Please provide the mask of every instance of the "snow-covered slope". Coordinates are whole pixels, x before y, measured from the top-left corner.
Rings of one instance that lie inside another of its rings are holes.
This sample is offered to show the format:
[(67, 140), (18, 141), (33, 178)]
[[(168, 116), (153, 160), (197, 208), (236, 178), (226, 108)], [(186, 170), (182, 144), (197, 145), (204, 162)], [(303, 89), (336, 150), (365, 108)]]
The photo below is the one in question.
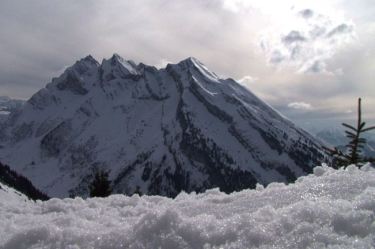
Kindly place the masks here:
[(44, 194), (34, 187), (30, 181), (26, 178), (18, 173), (10, 169), (8, 165), (3, 165), (0, 161), (0, 183), (4, 184), (12, 188), (25, 195), (29, 198), (35, 200), (39, 199), (42, 200), (47, 200), (50, 198)]
[(316, 132), (316, 136), (332, 146), (336, 146), (343, 145), (348, 143), (348, 140), (345, 135), (344, 129), (340, 128), (329, 128), (331, 129), (326, 129)]
[(298, 179), (295, 184), (286, 185), (274, 182), (264, 189), (260, 186), (255, 190), (246, 190), (228, 195), (214, 189), (201, 194), (180, 194), (174, 199), (157, 196), (132, 196), (114, 195), (107, 198), (80, 199), (54, 199), (44, 202), (7, 202), (4, 197), (0, 199), (0, 248), (14, 249), (33, 248), (130, 248), (137, 249), (160, 248), (165, 249), (230, 248), (234, 249), (253, 248), (293, 249), (298, 248), (330, 248), (351, 249), (356, 248), (369, 249), (375, 247), (375, 171), (366, 166), (360, 170), (352, 165), (345, 170), (336, 170), (326, 167), (318, 167), (314, 169), (314, 174)]
[(256, 181), (265, 184), (275, 181), (289, 181), (312, 170), (311, 166), (322, 161), (324, 156), (320, 149), (320, 143), (307, 133), (300, 129), (246, 89), (231, 79), (222, 79), (210, 71), (198, 60), (190, 58), (162, 69), (127, 61), (115, 54), (100, 64), (90, 56), (78, 61), (36, 94), (25, 104), (20, 112), (13, 113), (0, 131), (0, 160), (10, 165), (28, 177), (37, 187), (51, 196), (85, 195), (94, 168), (109, 169), (115, 192), (130, 194), (136, 192), (174, 196), (181, 191), (202, 191), (208, 188), (217, 187), (227, 192), (255, 186)]
[[(27, 202), (30, 203), (30, 199), (26, 196), (20, 192), (0, 182), (0, 210), (2, 213), (4, 207), (14, 207), (23, 202)], [(3, 216), (2, 219), (4, 219)]]

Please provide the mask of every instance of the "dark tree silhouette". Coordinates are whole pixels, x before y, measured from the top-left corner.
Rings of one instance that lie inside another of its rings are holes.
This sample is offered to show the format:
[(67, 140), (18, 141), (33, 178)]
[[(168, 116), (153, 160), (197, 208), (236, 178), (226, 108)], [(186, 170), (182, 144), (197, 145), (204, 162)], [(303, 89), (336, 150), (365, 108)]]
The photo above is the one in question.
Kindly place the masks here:
[(95, 172), (94, 178), (89, 187), (90, 191), (90, 197), (106, 197), (110, 195), (112, 191), (110, 185), (112, 184), (111, 183), (108, 179), (108, 173), (102, 170), (99, 170)]
[(144, 195), (143, 194), (140, 188), (140, 186), (137, 186), (135, 192), (134, 190), (134, 194), (138, 194), (140, 196)]
[(366, 128), (366, 123), (362, 121), (361, 98), (358, 98), (358, 111), (357, 126), (355, 127), (346, 123), (341, 124), (348, 129), (345, 132), (350, 141), (346, 146), (348, 149), (348, 152), (344, 152), (335, 147), (334, 149), (323, 147), (334, 158), (333, 164), (334, 168), (346, 167), (351, 164), (354, 164), (360, 167), (365, 162), (374, 162), (374, 158), (368, 158), (362, 157), (362, 150), (367, 142), (365, 138), (361, 137), (362, 134), (371, 130), (375, 130), (375, 126), (373, 126)]

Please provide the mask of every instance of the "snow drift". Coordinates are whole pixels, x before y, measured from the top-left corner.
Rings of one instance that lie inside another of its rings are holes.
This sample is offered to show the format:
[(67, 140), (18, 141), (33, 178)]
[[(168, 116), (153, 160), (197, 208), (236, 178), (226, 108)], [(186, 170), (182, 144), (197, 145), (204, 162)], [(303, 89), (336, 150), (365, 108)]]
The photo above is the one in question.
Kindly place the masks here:
[(375, 248), (375, 170), (367, 165), (361, 169), (351, 166), (344, 170), (335, 170), (325, 166), (314, 168), (314, 174), (299, 178), (295, 184), (272, 183), (266, 189), (258, 185), (256, 189), (226, 194), (214, 189), (201, 194), (191, 194), (181, 193), (174, 199), (156, 196), (131, 196), (115, 195), (105, 198), (81, 199), (54, 199), (44, 202), (25, 201), (21, 198), (10, 198), (13, 194), (0, 189), (0, 248), (14, 249), (31, 248), (191, 248), (351, 248)]

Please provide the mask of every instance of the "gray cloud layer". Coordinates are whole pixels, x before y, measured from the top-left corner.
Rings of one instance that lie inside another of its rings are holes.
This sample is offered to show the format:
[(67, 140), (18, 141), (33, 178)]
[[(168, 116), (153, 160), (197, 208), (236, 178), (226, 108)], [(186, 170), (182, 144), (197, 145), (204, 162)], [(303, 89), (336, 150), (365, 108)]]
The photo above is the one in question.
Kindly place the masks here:
[[(375, 106), (375, 87), (372, 81), (374, 69), (375, 47), (375, 7), (370, 0), (364, 0), (360, 3), (347, 0), (338, 0), (338, 7), (345, 11), (350, 18), (337, 19), (312, 7), (292, 9), (286, 5), (284, 16), (293, 15), (298, 25), (290, 25), (281, 30), (274, 28), (261, 8), (269, 8), (264, 3), (261, 7), (259, 1), (205, 0), (139, 0), (135, 1), (115, 0), (111, 1), (97, 0), (64, 1), (52, 0), (1, 0), (0, 5), (0, 95), (25, 98), (29, 97), (76, 60), (90, 53), (99, 60), (116, 52), (128, 59), (149, 64), (160, 66), (170, 61), (176, 62), (189, 56), (197, 57), (207, 65), (210, 69), (223, 76), (239, 79), (258, 95), (288, 113), (287, 104), (295, 102), (305, 102), (318, 110), (329, 109), (337, 113), (343, 112), (352, 106), (357, 96), (363, 96), (369, 105)], [(360, 39), (353, 38), (355, 33)], [(262, 48), (258, 45), (263, 41)], [(264, 35), (266, 29), (270, 32)]]
[(300, 72), (313, 73), (317, 73), (326, 72), (326, 61), (330, 59), (344, 43), (351, 41), (355, 36), (355, 32), (353, 24), (335, 20), (328, 16), (317, 13), (310, 9), (305, 9), (290, 14), (295, 15), (295, 28), (289, 31), (285, 34), (276, 32), (272, 31), (272, 34), (265, 38), (262, 42), (262, 47), (265, 52), (269, 54), (269, 61), (274, 64), (291, 63), (295, 65)]
[[(159, 64), (162, 60), (175, 61), (183, 59), (189, 56), (195, 56), (207, 61), (239, 54), (244, 42), (238, 40), (242, 25), (234, 13), (223, 10), (220, 1), (195, 1), (191, 0), (181, 1), (154, 0), (120, 1), (97, 1), (83, 0), (79, 1), (35, 0), (31, 1), (5, 0), (0, 2), (0, 53), (2, 58), (0, 68), (0, 84), (2, 92), (5, 86), (24, 84), (28, 86), (34, 86), (35, 90), (43, 85), (63, 68), (78, 59), (88, 54), (92, 54), (99, 59), (110, 56), (113, 52), (117, 52), (127, 58), (151, 64)], [(30, 96), (31, 92), (24, 93), (7, 92), (7, 94), (23, 97)], [(215, 65), (222, 69), (224, 63), (219, 60)]]

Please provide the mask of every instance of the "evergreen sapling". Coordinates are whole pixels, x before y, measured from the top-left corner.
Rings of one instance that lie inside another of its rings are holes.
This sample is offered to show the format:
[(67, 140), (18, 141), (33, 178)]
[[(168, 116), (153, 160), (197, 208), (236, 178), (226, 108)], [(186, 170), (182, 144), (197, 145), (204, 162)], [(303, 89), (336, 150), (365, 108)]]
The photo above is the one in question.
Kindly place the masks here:
[(362, 134), (371, 130), (375, 130), (375, 126), (373, 126), (366, 128), (366, 123), (362, 121), (361, 98), (358, 98), (358, 109), (357, 126), (355, 127), (346, 123), (341, 124), (348, 130), (345, 130), (345, 135), (351, 140), (346, 146), (348, 152), (343, 152), (336, 147), (332, 149), (324, 147), (324, 148), (333, 158), (333, 165), (336, 169), (341, 167), (345, 167), (351, 164), (354, 164), (360, 167), (366, 162), (374, 162), (374, 158), (370, 158), (362, 157), (362, 150), (367, 142), (365, 138), (361, 137)]
[(102, 170), (99, 170), (95, 172), (94, 178), (92, 182), (89, 187), (90, 191), (90, 197), (106, 197), (110, 195), (112, 191), (112, 190), (110, 186), (111, 183), (108, 179), (108, 173)]

